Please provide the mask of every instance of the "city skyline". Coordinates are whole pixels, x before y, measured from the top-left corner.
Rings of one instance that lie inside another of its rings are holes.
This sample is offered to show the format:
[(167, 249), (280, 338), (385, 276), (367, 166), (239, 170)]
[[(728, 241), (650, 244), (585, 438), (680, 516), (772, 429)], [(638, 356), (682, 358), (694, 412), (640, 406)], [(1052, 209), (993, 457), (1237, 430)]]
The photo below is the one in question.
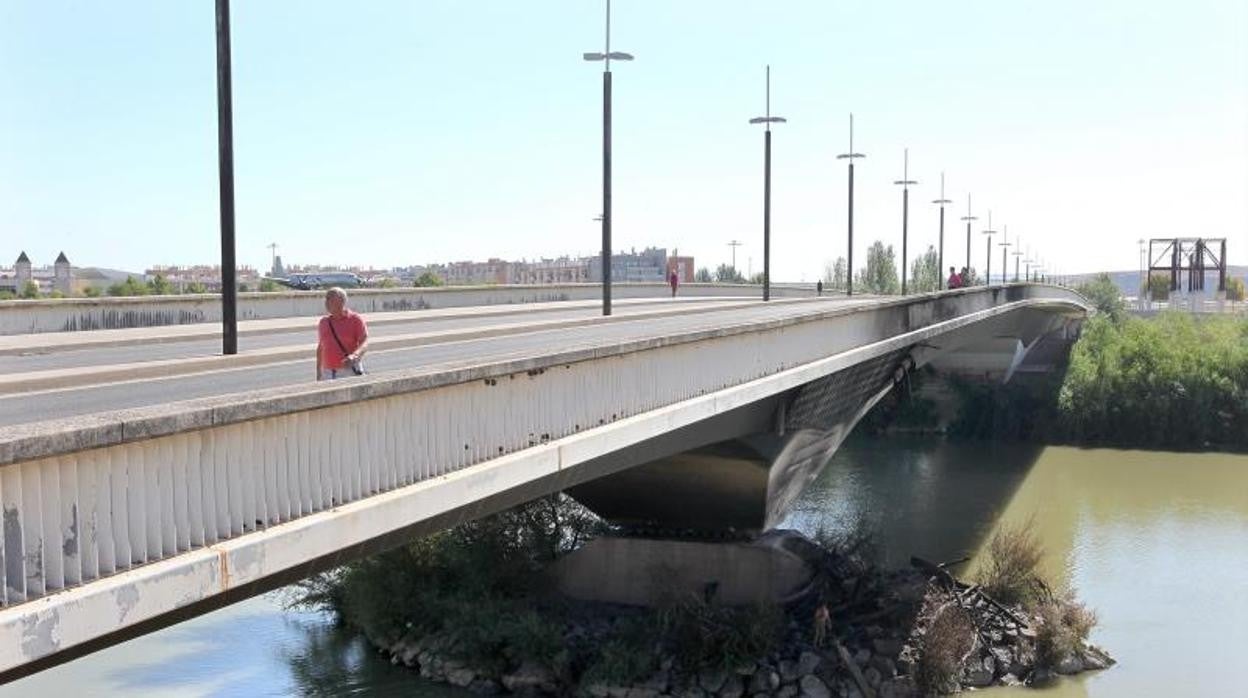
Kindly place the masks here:
[[(857, 113), (856, 147), (868, 155), (857, 171), (855, 261), (875, 239), (900, 250), (894, 162), (909, 145), (916, 203), (936, 198), (940, 172), (947, 172), (947, 197), (957, 202), (973, 192), (977, 213), (991, 208), (1023, 243), (1069, 273), (1133, 267), (1136, 238), (1174, 235), (1228, 237), (1231, 264), (1248, 261), (1248, 59), (1248, 10), (1233, 3), (1201, 2), (1168, 12), (1124, 4), (1056, 4), (1039, 15), (986, 4), (949, 8), (912, 7), (900, 24), (890, 9), (795, 3), (760, 26), (754, 12), (714, 3), (616, 2), (614, 40), (638, 57), (617, 75), (615, 247), (677, 247), (711, 269), (730, 260), (729, 240), (741, 240), (737, 267), (762, 260), (759, 153), (747, 120), (757, 109), (757, 73), (766, 61), (775, 67), (773, 102), (790, 120), (774, 167), (773, 274), (777, 280), (817, 279), (825, 263), (844, 255), (844, 171), (836, 163), (848, 111)], [(434, 260), (592, 256), (598, 248), (598, 74), (579, 59), (599, 39), (600, 4), (560, 2), (536, 10), (491, 1), (478, 6), (379, 4), (354, 10), (347, 23), (325, 3), (234, 7), (238, 263), (267, 269), (271, 241), (289, 259), (341, 260), (343, 266), (391, 267)], [(104, 268), (217, 261), (212, 9), (140, 3), (104, 8), (0, 2), (0, 92), (14, 107), (0, 115), (0, 200), (5, 240), (41, 260), (63, 249)], [(911, 249), (919, 253), (936, 238), (936, 207), (915, 203), (910, 212)], [(964, 263), (956, 234), (946, 236), (946, 265)]]

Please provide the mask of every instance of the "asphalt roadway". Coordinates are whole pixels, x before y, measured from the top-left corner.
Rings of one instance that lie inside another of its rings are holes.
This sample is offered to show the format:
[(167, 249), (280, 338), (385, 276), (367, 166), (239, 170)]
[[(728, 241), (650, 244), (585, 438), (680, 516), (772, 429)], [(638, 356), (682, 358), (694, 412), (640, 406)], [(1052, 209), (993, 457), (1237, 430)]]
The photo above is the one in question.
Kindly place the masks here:
[[(503, 335), (369, 352), (365, 363), (370, 374), (420, 367), (462, 366), (465, 361), (491, 361), (519, 355), (591, 346), (607, 346), (634, 339), (821, 312), (833, 305), (873, 303), (867, 298), (850, 300), (840, 297), (741, 306), (741, 299), (669, 304), (663, 309), (651, 304), (619, 307), (619, 321), (536, 331), (513, 328)], [(292, 344), (292, 339), (307, 344), (310, 358), (172, 376), (18, 393), (0, 397), (0, 427), (227, 394), (265, 388), (304, 384), (314, 380), (312, 319), (308, 317), (306, 328), (244, 338), (241, 351)], [(23, 356), (0, 356), (0, 370), (14, 372), (209, 355), (219, 350), (219, 340), (199, 340), (128, 347), (109, 347)], [(513, 313), (488, 317), (448, 317), (391, 324), (374, 323), (373, 336), (514, 324), (525, 319), (527, 310), (518, 306)], [(532, 322), (599, 317), (600, 311), (593, 306), (530, 314)], [(646, 316), (660, 309), (678, 312), (659, 316)]]

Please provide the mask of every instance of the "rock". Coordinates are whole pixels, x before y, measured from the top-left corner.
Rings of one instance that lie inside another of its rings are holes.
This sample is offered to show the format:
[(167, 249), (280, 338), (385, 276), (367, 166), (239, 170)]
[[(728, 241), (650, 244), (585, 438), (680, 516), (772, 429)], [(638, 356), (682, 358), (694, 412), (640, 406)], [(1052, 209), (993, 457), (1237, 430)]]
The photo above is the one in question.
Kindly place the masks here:
[(854, 663), (861, 667), (866, 667), (868, 664), (871, 657), (871, 652), (867, 649), (863, 648), (856, 651), (853, 656)]
[(607, 698), (610, 692), (609, 687), (601, 683), (594, 683), (583, 686), (583, 691), (594, 698)]
[(1002, 671), (1010, 671), (1014, 663), (1014, 654), (1010, 649), (1003, 647), (992, 647), (989, 651), (997, 666)]
[(698, 686), (709, 694), (716, 694), (722, 689), (728, 677), (725, 672), (717, 670), (703, 670), (698, 677)]
[(872, 667), (867, 667), (863, 674), (869, 686), (873, 687), (878, 687), (882, 680), (882, 676), (876, 668)]
[(896, 657), (900, 654), (903, 644), (900, 639), (884, 638), (875, 638), (872, 643), (875, 653), (885, 655), (889, 657)]
[(763, 693), (769, 694), (780, 686), (781, 681), (779, 675), (770, 669), (760, 668), (753, 675), (750, 680), (748, 688), (748, 692), (752, 694)]
[(1107, 653), (1092, 645), (1087, 645), (1081, 655), (1081, 659), (1084, 670), (1102, 670), (1111, 667), (1115, 662)]
[(748, 662), (736, 667), (734, 671), (738, 676), (748, 677), (753, 675), (758, 670), (758, 665), (753, 662)]
[(1052, 683), (1056, 679), (1056, 675), (1050, 669), (1041, 667), (1032, 672), (1025, 683), (1026, 686), (1033, 687), (1042, 687)]
[(873, 639), (882, 637), (884, 634), (883, 628), (877, 625), (872, 625), (867, 627), (865, 631), (868, 637)]
[(653, 689), (638, 687), (632, 687), (625, 694), (624, 698), (658, 698), (662, 693)]
[(517, 670), (502, 677), (502, 683), (509, 692), (529, 692), (536, 691), (553, 692), (558, 688), (554, 677), (548, 669), (532, 661), (525, 661)]
[(451, 684), (458, 687), (465, 688), (471, 685), (476, 678), (476, 673), (471, 669), (464, 667), (457, 667), (448, 670), (446, 673), (447, 681)]
[(660, 670), (644, 682), (638, 685), (639, 688), (656, 691), (655, 692), (661, 694), (667, 691), (669, 683), (669, 675), (667, 671)]
[(1016, 675), (1012, 673), (1006, 673), (1001, 677), (999, 681), (1001, 685), (1009, 687), (1015, 687), (1023, 685)]
[(799, 664), (791, 660), (781, 660), (778, 667), (781, 680), (784, 683), (794, 683), (800, 678), (802, 674), (799, 669)]
[(796, 683), (788, 683), (781, 686), (775, 694), (775, 698), (796, 698), (800, 691)]
[(990, 656), (982, 660), (971, 660), (968, 665), (963, 671), (961, 681), (963, 685), (975, 687), (985, 687), (991, 685), (993, 682), (995, 674), (994, 669), (995, 663)]
[(800, 693), (803, 698), (831, 698), (831, 693), (825, 683), (817, 677), (812, 675), (805, 675), (800, 682)]
[(675, 698), (706, 698), (707, 692), (698, 687), (694, 686), (692, 687), (686, 687), (674, 693)]
[(496, 695), (502, 693), (502, 687), (498, 682), (488, 679), (482, 679), (478, 678), (471, 683), (467, 688), (471, 692), (478, 695)]
[(1078, 673), (1083, 670), (1083, 663), (1079, 655), (1073, 653), (1063, 657), (1054, 668), (1057, 673), (1064, 675), (1072, 675)]
[(878, 698), (916, 698), (920, 695), (914, 682), (909, 677), (898, 677), (893, 679), (884, 681), (879, 687)]
[(798, 678), (814, 673), (822, 662), (822, 657), (812, 652), (806, 651), (801, 653), (798, 660)]
[(721, 698), (740, 698), (744, 693), (743, 681), (737, 675), (729, 675), (717, 695)]
[(896, 665), (892, 660), (885, 656), (877, 654), (873, 656), (870, 662), (870, 666), (876, 669), (880, 673), (883, 678), (891, 678), (897, 674)]

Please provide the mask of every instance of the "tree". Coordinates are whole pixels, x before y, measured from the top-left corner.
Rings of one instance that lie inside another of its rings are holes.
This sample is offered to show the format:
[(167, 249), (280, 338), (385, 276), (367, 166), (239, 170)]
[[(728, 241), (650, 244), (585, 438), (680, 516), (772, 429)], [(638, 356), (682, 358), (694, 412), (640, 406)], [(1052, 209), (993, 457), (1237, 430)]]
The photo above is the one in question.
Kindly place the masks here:
[(101, 291), (99, 287), (95, 286), (87, 286), (83, 291), (83, 296), (90, 298), (96, 298), (101, 295)]
[(381, 288), (394, 288), (398, 286), (398, 282), (393, 278), (388, 277), (381, 279), (378, 285)]
[(943, 286), (943, 276), (939, 264), (939, 256), (935, 248), (929, 245), (926, 251), (912, 262), (908, 289), (917, 292), (928, 292), (940, 290)]
[(49, 298), (57, 299), (66, 297), (64, 293), (59, 289), (53, 289), (48, 295)]
[(839, 290), (845, 288), (847, 277), (847, 263), (845, 257), (838, 257), (834, 263), (825, 262), (823, 275), (822, 279), (825, 285), (829, 290), (834, 289)]
[(259, 291), (268, 293), (272, 292), (276, 292), (280, 290), (279, 285), (272, 279), (265, 278), (260, 283), (258, 289)]
[(209, 292), (207, 288), (202, 282), (191, 282), (185, 286), (185, 293), (192, 294), (205, 294)]
[(1245, 297), (1245, 284), (1243, 279), (1235, 277), (1226, 280), (1226, 299), (1230, 301), (1243, 301)]
[(749, 278), (748, 283), (755, 285), (763, 285), (764, 281), (764, 275), (762, 272), (758, 272)]
[(414, 280), (414, 287), (437, 287), (445, 285), (442, 279), (432, 272), (426, 271)]
[(4, 290), (0, 292), (0, 301), (12, 300), (16, 297), (10, 290)]
[(40, 296), (38, 283), (32, 280), (28, 280), (22, 287), (20, 294), (20, 297), (24, 299), (35, 299)]
[(1153, 274), (1149, 276), (1148, 287), (1148, 294), (1151, 301), (1167, 301), (1169, 298), (1171, 282), (1170, 278), (1164, 274)]
[(862, 291), (875, 294), (895, 294), (899, 292), (899, 282), (894, 251), (891, 245), (886, 247), (882, 242), (877, 241), (868, 248), (866, 267), (860, 271), (855, 282)]
[(153, 295), (171, 295), (176, 292), (171, 282), (166, 279), (162, 274), (157, 274), (147, 283), (149, 291)]
[(715, 281), (721, 283), (730, 283), (743, 284), (747, 282), (745, 278), (734, 266), (727, 264), (721, 264), (717, 269), (715, 273)]
[(697, 270), (693, 281), (700, 283), (709, 283), (713, 281), (712, 275), (708, 268), (702, 267)]
[(108, 287), (107, 292), (109, 296), (119, 297), (140, 296), (148, 295), (149, 287), (145, 284), (138, 281), (132, 276), (128, 276), (124, 282), (114, 284)]
[(239, 283), (237, 288), (239, 292), (250, 292), (250, 286), (246, 283)]
[(1110, 278), (1107, 273), (1100, 273), (1093, 280), (1080, 284), (1075, 290), (1093, 303), (1098, 312), (1103, 313), (1116, 323), (1121, 322), (1125, 316), (1125, 302), (1120, 291)]

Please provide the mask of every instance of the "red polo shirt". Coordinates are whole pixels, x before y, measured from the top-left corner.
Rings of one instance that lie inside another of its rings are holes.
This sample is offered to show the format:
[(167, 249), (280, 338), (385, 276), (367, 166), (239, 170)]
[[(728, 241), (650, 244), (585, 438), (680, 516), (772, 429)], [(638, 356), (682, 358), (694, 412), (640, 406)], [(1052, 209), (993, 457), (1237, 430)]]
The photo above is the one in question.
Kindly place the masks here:
[[(328, 315), (321, 318), (318, 327), (318, 336), (322, 359), (322, 369), (342, 369), (346, 367), (345, 357), (346, 353), (355, 353), (367, 336), (367, 326), (362, 316), (348, 309), (340, 319)], [(347, 351), (343, 352), (330, 329), (331, 322), (333, 330)]]

